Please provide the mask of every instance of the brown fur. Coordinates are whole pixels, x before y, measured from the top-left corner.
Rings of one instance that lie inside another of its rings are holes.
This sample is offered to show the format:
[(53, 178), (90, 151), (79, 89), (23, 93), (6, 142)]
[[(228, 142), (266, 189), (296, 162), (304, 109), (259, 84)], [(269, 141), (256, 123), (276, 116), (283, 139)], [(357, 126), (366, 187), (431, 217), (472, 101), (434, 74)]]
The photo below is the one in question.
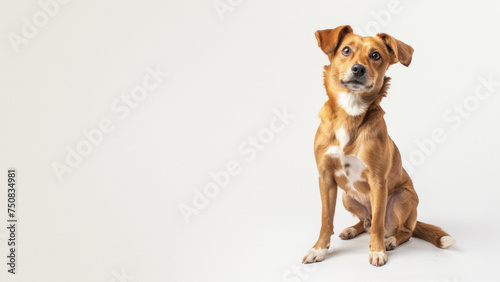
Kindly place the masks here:
[[(409, 175), (403, 168), (399, 150), (388, 134), (383, 111), (379, 104), (383, 97), (387, 94), (390, 79), (384, 75), (390, 65), (399, 62), (406, 66), (410, 64), (413, 52), (412, 47), (386, 34), (379, 34), (375, 37), (363, 37), (353, 34), (350, 26), (342, 26), (335, 29), (316, 31), (316, 37), (320, 48), (328, 55), (330, 62), (324, 69), (324, 84), (329, 98), (319, 113), (321, 123), (317, 131), (314, 144), (315, 154), (319, 176), (319, 183), (322, 206), (322, 224), (319, 237), (313, 250), (326, 249), (330, 246), (330, 238), (333, 233), (333, 223), (338, 187), (344, 190), (343, 203), (346, 209), (361, 220), (340, 237), (344, 239), (350, 239), (366, 231), (370, 231), (370, 263), (377, 266), (385, 264), (387, 260), (386, 249), (391, 249), (407, 241), (413, 236), (426, 240), (441, 248), (441, 238), (448, 235), (438, 227), (416, 221), (418, 198)], [(370, 89), (359, 92), (360, 97), (368, 105), (362, 114), (355, 116), (349, 115), (338, 102), (339, 92), (351, 92), (340, 81), (355, 63), (366, 66), (369, 82), (373, 85)], [(340, 159), (325, 154), (330, 147), (341, 145), (335, 134), (340, 128), (344, 129), (350, 139), (341, 150), (345, 156), (357, 156), (366, 166), (361, 175), (366, 180), (354, 182), (350, 188), (347, 184), (348, 171), (345, 175), (335, 175), (340, 170), (347, 169), (350, 165), (342, 166)], [(304, 263), (323, 260), (307, 254), (303, 259)], [(381, 54), (381, 60), (375, 60), (369, 56), (374, 49)], [(341, 53), (344, 46), (350, 46), (352, 52), (349, 56)], [(365, 197), (370, 201), (359, 201), (348, 192)]]
[(417, 221), (416, 227), (413, 231), (413, 237), (419, 238), (427, 241), (430, 242), (436, 246), (440, 248), (442, 248), (442, 247), (440, 239), (444, 236), (450, 236), (440, 228), (436, 226)]

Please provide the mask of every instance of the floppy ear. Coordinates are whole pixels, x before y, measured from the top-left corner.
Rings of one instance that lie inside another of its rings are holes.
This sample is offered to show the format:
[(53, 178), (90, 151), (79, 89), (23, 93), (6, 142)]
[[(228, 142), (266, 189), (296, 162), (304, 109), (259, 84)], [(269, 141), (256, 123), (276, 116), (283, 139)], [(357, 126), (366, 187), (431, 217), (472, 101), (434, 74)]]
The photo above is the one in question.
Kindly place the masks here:
[(383, 41), (387, 48), (391, 56), (391, 64), (397, 63), (398, 61), (405, 66), (409, 66), (411, 62), (414, 50), (411, 46), (406, 44), (401, 41), (397, 40), (391, 36), (385, 33), (380, 33), (376, 35)]
[(335, 51), (345, 35), (353, 32), (352, 28), (348, 25), (340, 26), (334, 29), (320, 30), (316, 31), (315, 34), (319, 46), (325, 54)]

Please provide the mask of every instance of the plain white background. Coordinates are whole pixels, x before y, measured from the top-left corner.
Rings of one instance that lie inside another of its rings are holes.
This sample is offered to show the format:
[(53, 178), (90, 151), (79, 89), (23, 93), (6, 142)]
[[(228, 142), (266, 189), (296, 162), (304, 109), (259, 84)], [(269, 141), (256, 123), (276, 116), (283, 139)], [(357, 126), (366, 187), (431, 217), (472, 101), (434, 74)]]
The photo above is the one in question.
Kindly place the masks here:
[[(0, 228), (1, 262), (0, 275), (2, 281), (449, 281), (496, 281), (500, 243), (497, 237), (499, 209), (498, 158), (500, 87), (498, 83), (489, 92), (482, 86), (481, 78), (500, 82), (498, 1), (398, 1), (396, 13), (388, 11), (388, 1), (221, 1), (232, 8), (219, 16), (213, 1), (75, 1), (59, 5), (59, 10), (15, 49), (8, 34), (22, 35), (23, 26), (42, 10), (39, 1), (0, 1), (0, 83), (2, 99), (0, 106), (0, 169), (0, 183), (7, 183), (6, 168), (18, 168), (18, 275), (6, 274), (7, 230)], [(380, 269), (368, 265), (368, 234), (346, 242), (336, 237), (342, 229), (356, 222), (338, 201), (331, 255), (323, 262), (303, 268), (299, 262), (318, 237), (321, 210), (312, 142), (319, 122), (317, 115), (326, 99), (321, 73), (328, 60), (317, 46), (314, 31), (346, 24), (353, 26), (355, 32), (370, 35), (383, 31), (413, 46), (415, 52), (410, 68), (395, 64), (386, 75), (392, 77), (391, 89), (382, 104), (389, 132), (405, 159), (418, 159), (411, 174), (420, 198), (419, 220), (440, 226), (458, 240), (449, 250), (441, 250), (416, 238), (390, 252), (388, 264)], [(212, 180), (208, 174), (223, 170), (230, 159), (239, 163), (240, 172), (187, 224), (178, 207), (183, 204), (193, 206), (194, 189), (201, 191)], [(52, 163), (65, 163), (67, 145), (73, 148), (86, 139), (82, 131), (95, 129), (108, 117), (115, 128), (59, 182)], [(142, 83), (149, 66), (170, 74), (122, 119), (111, 106)], [(275, 132), (253, 159), (237, 150), (253, 136), (264, 133), (278, 110), (295, 115), (281, 132)], [(424, 155), (417, 143), (430, 138), (435, 129), (441, 129), (447, 138)], [(1, 218), (6, 219), (7, 185), (0, 194)], [(481, 100), (473, 97), (478, 88), (491, 96)], [(466, 102), (468, 110), (461, 116), (453, 111)]]

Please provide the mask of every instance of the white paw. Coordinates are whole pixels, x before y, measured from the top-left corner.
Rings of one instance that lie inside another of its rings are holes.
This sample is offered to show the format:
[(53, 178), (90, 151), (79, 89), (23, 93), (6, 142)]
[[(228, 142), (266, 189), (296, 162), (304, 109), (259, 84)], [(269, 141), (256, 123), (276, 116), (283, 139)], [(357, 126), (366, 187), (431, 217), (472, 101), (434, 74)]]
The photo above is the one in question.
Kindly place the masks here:
[(304, 257), (302, 263), (308, 263), (319, 262), (323, 260), (327, 252), (327, 249), (317, 249), (311, 248)]
[(440, 238), (440, 239), (441, 248), (447, 248), (454, 244), (456, 242), (454, 238), (450, 236), (444, 236)]
[(391, 250), (395, 248), (396, 246), (396, 238), (393, 236), (390, 237), (384, 240), (386, 250)]
[(379, 267), (380, 266), (384, 265), (387, 261), (387, 256), (385, 252), (370, 252), (369, 257), (369, 261), (371, 265)]
[(356, 236), (356, 229), (353, 227), (347, 227), (340, 233), (339, 237), (342, 239), (347, 240), (345, 239), (350, 239)]

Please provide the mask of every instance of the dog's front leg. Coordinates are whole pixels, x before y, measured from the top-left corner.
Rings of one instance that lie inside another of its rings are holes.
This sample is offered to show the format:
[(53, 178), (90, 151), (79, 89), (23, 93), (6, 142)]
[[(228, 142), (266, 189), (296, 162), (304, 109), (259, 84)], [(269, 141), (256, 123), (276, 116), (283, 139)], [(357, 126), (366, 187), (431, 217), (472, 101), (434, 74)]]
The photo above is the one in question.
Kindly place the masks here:
[(333, 179), (333, 175), (326, 173), (328, 176), (323, 175), (323, 176), (319, 178), (319, 183), (322, 206), (322, 221), (319, 238), (316, 243), (308, 252), (304, 257), (302, 262), (305, 263), (318, 262), (323, 260), (330, 245), (330, 239), (333, 234), (333, 221), (335, 210), (337, 195), (337, 185)]
[(371, 231), (370, 246), (369, 263), (375, 266), (383, 266), (387, 261), (387, 256), (384, 242), (385, 228), (385, 217), (387, 202), (387, 198), (388, 190), (386, 178), (381, 178), (373, 175), (369, 177), (370, 191), (370, 198), (372, 209), (372, 220)]

